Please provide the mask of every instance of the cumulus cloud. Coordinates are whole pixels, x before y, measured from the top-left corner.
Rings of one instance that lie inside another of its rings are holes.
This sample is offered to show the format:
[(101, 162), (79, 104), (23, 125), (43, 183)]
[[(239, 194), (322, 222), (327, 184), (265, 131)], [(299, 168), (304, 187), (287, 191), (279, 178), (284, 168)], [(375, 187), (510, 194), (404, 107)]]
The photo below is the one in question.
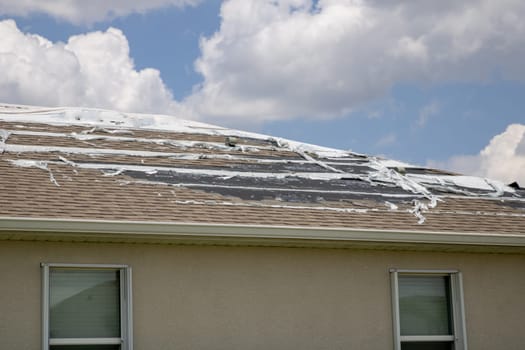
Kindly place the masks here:
[[(342, 0), (228, 0), (221, 5), (221, 26), (213, 35), (200, 40), (201, 54), (195, 62), (195, 68), (203, 77), (202, 83), (195, 87), (192, 94), (179, 103), (175, 101), (155, 69), (136, 70), (130, 57), (128, 43), (123, 33), (116, 29), (71, 37), (66, 43), (53, 43), (40, 36), (21, 33), (12, 21), (0, 22), (0, 99), (13, 102), (54, 105), (65, 104), (98, 106), (126, 110), (171, 113), (184, 107), (185, 116), (197, 116), (208, 121), (238, 125), (299, 117), (328, 118), (347, 114), (367, 102), (385, 96), (395, 84), (407, 82), (423, 84), (446, 81), (483, 81), (495, 76), (525, 81), (525, 27), (521, 19), (525, 16), (525, 2), (520, 0), (410, 1)], [(162, 6), (193, 4), (200, 0), (104, 1), (29, 0), (16, 2), (0, 0), (0, 12), (23, 14), (43, 12), (74, 21), (118, 16)], [(440, 107), (431, 105), (428, 110), (422, 110), (418, 125), (422, 126)]]
[(444, 162), (429, 161), (428, 165), (432, 167), (448, 169), (462, 173), (475, 175), (500, 180), (506, 183), (517, 181), (521, 186), (525, 186), (525, 125), (519, 124), (510, 124), (504, 132), (493, 137), (487, 146), (476, 155), (463, 155), (455, 156)]
[(138, 71), (134, 67), (133, 62), (129, 55), (129, 47), (127, 39), (120, 30), (111, 28), (104, 32), (95, 32), (70, 37), (67, 43), (53, 43), (41, 36), (23, 33), (17, 27), (15, 22), (11, 20), (0, 21), (0, 87), (0, 100), (12, 103), (31, 104), (51, 106), (66, 105), (100, 107), (126, 111), (167, 113), (180, 114), (183, 109), (173, 98), (171, 93), (162, 81), (158, 70), (149, 68)]
[(76, 24), (89, 24), (100, 21), (107, 20), (135, 13), (144, 13), (155, 9), (173, 6), (179, 7), (197, 4), (201, 0), (150, 0), (146, 1), (140, 0), (79, 0), (75, 1), (67, 0), (26, 0), (22, 1), (4, 0), (0, 0), (0, 14), (15, 16), (27, 16), (33, 14), (44, 14)]
[(525, 28), (522, 19), (525, 15), (525, 2), (521, 0), (468, 0), (462, 1), (446, 0), (436, 1), (322, 0), (315, 2), (308, 0), (228, 0), (222, 4), (220, 29), (210, 37), (200, 39), (201, 55), (195, 63), (196, 70), (203, 76), (203, 82), (185, 102), (210, 119), (256, 120), (260, 121), (299, 117), (321, 118), (342, 115), (366, 102), (385, 95), (397, 83), (409, 82), (422, 84), (445, 81), (482, 81), (495, 77), (525, 80)]

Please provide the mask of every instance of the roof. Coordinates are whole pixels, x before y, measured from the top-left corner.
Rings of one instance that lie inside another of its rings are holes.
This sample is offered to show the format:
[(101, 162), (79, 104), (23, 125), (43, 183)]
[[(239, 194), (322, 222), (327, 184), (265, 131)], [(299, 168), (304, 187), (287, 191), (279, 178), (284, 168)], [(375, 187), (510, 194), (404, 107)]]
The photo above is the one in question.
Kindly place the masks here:
[(0, 218), (104, 220), (122, 222), (151, 222), (293, 227), (475, 233), (525, 235), (525, 190), (492, 180), (455, 174), (347, 151), (337, 150), (165, 116), (124, 113), (86, 108), (46, 108), (0, 104)]

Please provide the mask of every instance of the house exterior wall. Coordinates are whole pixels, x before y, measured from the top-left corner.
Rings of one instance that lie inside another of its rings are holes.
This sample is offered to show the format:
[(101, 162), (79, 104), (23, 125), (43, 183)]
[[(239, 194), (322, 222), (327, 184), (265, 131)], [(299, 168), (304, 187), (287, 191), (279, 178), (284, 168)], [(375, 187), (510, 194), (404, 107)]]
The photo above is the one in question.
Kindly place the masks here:
[(16, 242), (2, 241), (0, 245), (0, 349), (39, 349), (41, 336), (41, 262), (129, 264), (133, 269), (134, 349), (191, 349), (393, 349), (390, 276), (389, 268), (432, 269), (459, 269), (463, 274), (468, 345), (470, 349), (522, 349), (525, 342), (525, 255), (466, 253), (442, 253), (340, 249), (197, 246), (163, 245), (31, 242)]

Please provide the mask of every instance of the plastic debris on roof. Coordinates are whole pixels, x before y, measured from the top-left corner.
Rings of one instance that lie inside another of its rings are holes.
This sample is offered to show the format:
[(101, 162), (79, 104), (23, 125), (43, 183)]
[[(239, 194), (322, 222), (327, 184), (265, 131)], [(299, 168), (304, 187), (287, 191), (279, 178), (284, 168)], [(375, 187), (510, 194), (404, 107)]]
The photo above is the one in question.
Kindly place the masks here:
[[(174, 200), (177, 205), (225, 205), (255, 207), (320, 210), (351, 213), (366, 213), (372, 210), (410, 213), (418, 224), (423, 225), (427, 221), (426, 214), (438, 210), (441, 202), (453, 197), (509, 200), (521, 209), (523, 191), (494, 180), (458, 175), (432, 169), (423, 168), (400, 162), (253, 133), (234, 130), (168, 116), (125, 113), (90, 108), (46, 108), (12, 105), (0, 105), (0, 158), (13, 167), (37, 169), (48, 173), (50, 183), (59, 188), (63, 180), (53, 174), (53, 167), (70, 167), (76, 176), (83, 171), (98, 171), (101, 177), (119, 178), (119, 186), (132, 186), (136, 184), (160, 184), (210, 193), (221, 197), (221, 201)], [(73, 178), (65, 176), (68, 182)]]

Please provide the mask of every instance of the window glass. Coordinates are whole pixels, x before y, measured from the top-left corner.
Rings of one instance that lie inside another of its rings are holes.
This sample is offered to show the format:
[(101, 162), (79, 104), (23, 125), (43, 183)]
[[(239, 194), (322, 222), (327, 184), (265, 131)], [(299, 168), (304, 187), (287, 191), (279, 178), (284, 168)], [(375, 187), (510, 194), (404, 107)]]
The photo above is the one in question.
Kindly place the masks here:
[[(50, 338), (101, 338), (120, 337), (120, 270), (73, 269), (65, 268), (51, 268), (49, 275), (49, 302)], [(77, 350), (92, 349), (92, 347), (74, 346), (57, 346), (53, 349), (73, 349)], [(116, 347), (109, 346), (107, 349), (113, 349)], [(98, 346), (97, 349), (105, 349)]]
[[(452, 335), (452, 328), (450, 304), (450, 282), (448, 276), (429, 276), (407, 275), (399, 275), (399, 299), (400, 331), (401, 335)], [(432, 347), (418, 347), (417, 349), (435, 349)], [(416, 349), (413, 347), (406, 347), (406, 349)], [(416, 346), (414, 345), (405, 345), (408, 346)]]

